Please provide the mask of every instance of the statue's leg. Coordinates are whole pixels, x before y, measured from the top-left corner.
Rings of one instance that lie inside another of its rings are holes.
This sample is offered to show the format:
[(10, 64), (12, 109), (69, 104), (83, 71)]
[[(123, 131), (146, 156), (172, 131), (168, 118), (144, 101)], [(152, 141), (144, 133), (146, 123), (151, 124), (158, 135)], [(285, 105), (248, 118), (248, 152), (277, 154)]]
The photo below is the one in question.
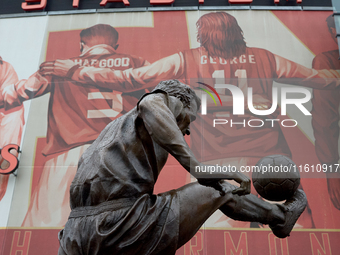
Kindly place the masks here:
[(178, 248), (183, 245), (191, 239), (207, 219), (219, 208), (228, 201), (232, 199), (231, 191), (233, 188), (231, 184), (227, 185), (227, 192), (225, 196), (221, 196), (219, 191), (218, 191), (213, 188), (204, 186), (196, 182), (185, 185), (177, 190), (177, 195), (179, 198), (180, 210)]
[(218, 209), (228, 216), (236, 220), (247, 221), (253, 221), (265, 224), (269, 224), (275, 234), (280, 237), (286, 237), (290, 232), (297, 219), (304, 209), (306, 205), (306, 198), (303, 192), (299, 190), (298, 194), (291, 201), (287, 201), (284, 205), (272, 204), (262, 200), (256, 196), (251, 194), (245, 196), (241, 196), (231, 193), (236, 187), (226, 182), (222, 183), (227, 189), (227, 194), (223, 196), (216, 190), (210, 187), (206, 187), (196, 183), (191, 183), (180, 188), (177, 193), (180, 201), (180, 217), (179, 232), (178, 247), (183, 245), (192, 238), (207, 219)]
[(248, 194), (250, 195), (240, 196), (236, 195), (232, 196), (231, 200), (230, 200), (219, 208), (224, 214), (231, 218), (235, 220), (244, 221), (255, 222), (259, 222), (263, 224), (279, 223), (284, 221), (284, 214), (276, 204), (272, 204), (265, 201), (252, 194)]
[(243, 221), (259, 222), (263, 224), (268, 224), (276, 236), (282, 238), (288, 237), (297, 220), (307, 206), (307, 199), (305, 193), (299, 188), (292, 197), (283, 204), (271, 204), (251, 194), (244, 196), (233, 196), (231, 200), (219, 208), (223, 213), (233, 219)]

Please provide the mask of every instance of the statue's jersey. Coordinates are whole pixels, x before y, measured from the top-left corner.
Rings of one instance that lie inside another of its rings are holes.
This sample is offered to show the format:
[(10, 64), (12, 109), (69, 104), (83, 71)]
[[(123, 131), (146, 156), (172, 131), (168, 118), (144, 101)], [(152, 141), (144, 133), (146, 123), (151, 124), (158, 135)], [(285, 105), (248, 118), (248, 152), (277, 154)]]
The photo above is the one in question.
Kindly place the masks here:
[[(90, 81), (85, 84), (73, 82), (68, 78), (52, 76), (43, 77), (37, 72), (26, 81), (20, 81), (13, 89), (17, 91), (17, 101), (21, 101), (40, 96), (50, 92), (48, 115), (47, 144), (43, 151), (43, 155), (48, 155), (67, 151), (72, 148), (94, 141), (109, 122), (130, 110), (136, 105), (140, 96), (144, 94), (146, 90), (130, 92), (123, 88), (119, 88), (112, 84), (110, 88), (103, 88)], [(96, 45), (78, 57), (70, 59), (76, 64), (83, 67), (111, 68), (117, 70), (124, 70), (130, 68), (136, 68), (148, 64), (144, 59), (126, 54), (116, 53), (113, 48), (107, 45)], [(100, 75), (95, 78), (101, 80)]]
[[(263, 117), (248, 114), (242, 115), (232, 115), (232, 107), (230, 110), (216, 107), (213, 113), (209, 112), (209, 104), (207, 107), (208, 111), (207, 115), (199, 115), (198, 119), (192, 124), (191, 146), (199, 160), (203, 161), (233, 157), (262, 157), (266, 155), (279, 154), (290, 156), (290, 151), (277, 121), (274, 123), (270, 121), (265, 123), (262, 127), (250, 127), (261, 125), (261, 122), (256, 120), (249, 122), (249, 120), (263, 118)], [(246, 101), (248, 87), (253, 88), (253, 95), (256, 94), (257, 99), (254, 97), (254, 105), (258, 104), (257, 100), (269, 102), (269, 107), (271, 107), (272, 99), (272, 90), (273, 82), (277, 77), (277, 65), (274, 54), (266, 50), (257, 48), (247, 48), (245, 53), (240, 56), (226, 60), (222, 58), (210, 57), (203, 47), (183, 52), (185, 66), (183, 75), (190, 86), (199, 86), (197, 82), (200, 79), (213, 87), (216, 84), (231, 84), (239, 87), (242, 91)], [(225, 91), (217, 90), (222, 99), (222, 104), (227, 104), (222, 96), (231, 96), (229, 90), (225, 89)], [(229, 123), (213, 126), (214, 119), (220, 119), (227, 120)], [(264, 116), (268, 119), (276, 119), (279, 111), (278, 110), (270, 116)]]
[[(122, 198), (137, 198), (144, 194), (152, 194), (154, 186), (159, 174), (167, 159), (168, 153), (155, 143), (151, 137), (144, 124), (143, 119), (139, 117), (139, 111), (138, 106), (127, 113), (108, 124), (98, 137), (82, 155), (79, 161), (76, 175), (70, 187), (70, 201), (71, 209), (84, 206), (97, 205), (106, 201)], [(143, 95), (145, 96), (152, 93), (162, 93), (168, 97), (166, 92), (159, 90)], [(170, 100), (166, 100), (169, 108)]]

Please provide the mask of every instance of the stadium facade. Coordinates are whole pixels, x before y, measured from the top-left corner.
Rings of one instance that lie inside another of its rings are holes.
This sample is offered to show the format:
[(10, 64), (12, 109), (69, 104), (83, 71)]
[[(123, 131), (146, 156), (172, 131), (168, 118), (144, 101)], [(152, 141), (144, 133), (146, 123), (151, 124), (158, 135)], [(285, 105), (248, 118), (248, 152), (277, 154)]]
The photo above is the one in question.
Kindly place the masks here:
[[(239, 69), (228, 75), (222, 67), (229, 65), (256, 61), (251, 57), (226, 60), (203, 55), (197, 58), (198, 71), (187, 70), (194, 65), (195, 60), (186, 58), (191, 50), (199, 48), (196, 23), (201, 16), (213, 12), (225, 12), (235, 17), (243, 32), (247, 47), (263, 49), (308, 68), (323, 69), (338, 69), (337, 64), (326, 66), (321, 64), (326, 58), (335, 60), (338, 56), (338, 45), (326, 20), (333, 15), (336, 29), (340, 35), (340, 17), (337, 12), (337, 3), (330, 0), (237, 0), (123, 0), (119, 1), (69, 0), (3, 0), (0, 4), (0, 91), (0, 106), (3, 101), (6, 109), (0, 109), (0, 148), (13, 144), (19, 145), (19, 167), (9, 175), (4, 173), (17, 162), (12, 158), (10, 166), (2, 161), (0, 180), (0, 254), (25, 255), (56, 254), (59, 246), (58, 235), (69, 215), (69, 186), (75, 173), (79, 157), (107, 124), (134, 107), (141, 95), (152, 90), (152, 86), (139, 89), (122, 89), (108, 84), (104, 75), (86, 83), (72, 80), (73, 76), (60, 79), (39, 76), (38, 72), (41, 62), (70, 59), (83, 68), (92, 67), (115, 70), (123, 70), (140, 67), (172, 55), (184, 55), (185, 72), (177, 77), (195, 88), (199, 79), (210, 85), (235, 81), (240, 88), (255, 81)], [(207, 118), (199, 118), (188, 142), (201, 161), (224, 166), (253, 166), (260, 158), (277, 153), (291, 157), (301, 174), (301, 187), (308, 197), (308, 206), (293, 229), (290, 238), (277, 239), (266, 225), (234, 221), (219, 212), (213, 214), (192, 239), (177, 251), (177, 255), (230, 254), (269, 255), (320, 254), (325, 255), (336, 254), (340, 249), (340, 199), (336, 195), (340, 184), (338, 176), (329, 179), (323, 168), (339, 173), (339, 118), (338, 99), (336, 91), (316, 96), (312, 88), (306, 88), (315, 97), (304, 104), (305, 109), (312, 115), (304, 114), (294, 106), (288, 107), (285, 115), (278, 114), (269, 116), (265, 127), (257, 127), (250, 115), (233, 115), (231, 111), (220, 110), (213, 116), (208, 111)], [(95, 53), (91, 58), (80, 52), (80, 31), (97, 24), (109, 24), (119, 32), (118, 48), (109, 53)], [(195, 180), (172, 158), (168, 162), (156, 183), (155, 194), (180, 187)], [(254, 88), (264, 86), (282, 88), (279, 64), (275, 63), (275, 75), (270, 74), (255, 82)], [(209, 126), (210, 119), (218, 119), (239, 124)], [(268, 70), (271, 64), (262, 63), (258, 70)], [(286, 119), (295, 120), (297, 125), (288, 126)], [(228, 96), (225, 90), (219, 89), (218, 94)], [(242, 126), (243, 121), (252, 125)]]

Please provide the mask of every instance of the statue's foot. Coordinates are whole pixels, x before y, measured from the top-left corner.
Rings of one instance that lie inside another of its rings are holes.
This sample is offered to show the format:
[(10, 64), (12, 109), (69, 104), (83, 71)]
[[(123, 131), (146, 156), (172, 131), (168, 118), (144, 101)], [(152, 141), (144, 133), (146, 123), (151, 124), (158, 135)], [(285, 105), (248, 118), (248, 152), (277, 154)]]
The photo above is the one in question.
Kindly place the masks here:
[(281, 224), (273, 225), (274, 226), (269, 225), (272, 231), (276, 236), (280, 238), (284, 238), (290, 235), (290, 233), (294, 226), (297, 220), (307, 206), (307, 198), (303, 190), (299, 189), (298, 188), (294, 195), (283, 204), (278, 204), (279, 208), (284, 212), (285, 216), (285, 222)]

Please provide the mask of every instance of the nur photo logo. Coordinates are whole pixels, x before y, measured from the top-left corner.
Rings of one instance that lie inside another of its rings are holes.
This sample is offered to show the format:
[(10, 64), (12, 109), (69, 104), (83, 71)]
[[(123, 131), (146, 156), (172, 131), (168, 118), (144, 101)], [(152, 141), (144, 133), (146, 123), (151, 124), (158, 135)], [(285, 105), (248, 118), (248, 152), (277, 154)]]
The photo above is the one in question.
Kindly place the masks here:
[[(207, 96), (206, 94), (202, 94), (201, 103), (201, 113), (202, 115), (206, 115), (207, 113)], [(202, 82), (198, 82), (198, 84), (205, 86), (210, 89), (210, 90), (214, 92), (214, 93), (217, 97), (218, 98), (221, 105), (222, 107), (222, 101), (219, 95), (215, 89), (211, 86)], [(211, 92), (204, 88), (198, 87), (200, 89), (205, 92), (211, 97), (215, 104), (216, 107), (217, 105), (216, 101), (215, 99)]]
[[(230, 123), (231, 126), (236, 125), (240, 125), (252, 127), (261, 127), (265, 125), (265, 123), (271, 123), (271, 127), (273, 127), (275, 122), (281, 122), (282, 127), (295, 127), (299, 123), (294, 119), (288, 119), (282, 120), (270, 118), (267, 119), (266, 116), (271, 116), (277, 109), (280, 101), (280, 109), (282, 117), (287, 115), (287, 106), (292, 105), (305, 116), (311, 116), (310, 111), (303, 105), (310, 101), (312, 96), (310, 91), (306, 88), (300, 87), (284, 86), (286, 87), (273, 87), (271, 99), (267, 99), (263, 97), (269, 104), (264, 107), (258, 107), (258, 98), (262, 96), (254, 93), (253, 92), (253, 87), (248, 87), (244, 92), (237, 86), (229, 84), (215, 84), (214, 87), (202, 82), (196, 82), (205, 87), (197, 87), (204, 92), (201, 96), (201, 116), (207, 115), (208, 110), (207, 95), (211, 97), (215, 105), (218, 106), (215, 96), (217, 97), (220, 103), (221, 109), (215, 110), (219, 112), (228, 111), (239, 118), (240, 116), (245, 115), (259, 116), (261, 119), (245, 119), (242, 121), (237, 123), (231, 119), (222, 119), (218, 118), (213, 120), (213, 126)], [(227, 89), (231, 92), (227, 99), (222, 97), (217, 93), (216, 89)], [(224, 106), (223, 108), (223, 100), (228, 100), (227, 104), (230, 107)], [(288, 125), (287, 122), (292, 123)]]

